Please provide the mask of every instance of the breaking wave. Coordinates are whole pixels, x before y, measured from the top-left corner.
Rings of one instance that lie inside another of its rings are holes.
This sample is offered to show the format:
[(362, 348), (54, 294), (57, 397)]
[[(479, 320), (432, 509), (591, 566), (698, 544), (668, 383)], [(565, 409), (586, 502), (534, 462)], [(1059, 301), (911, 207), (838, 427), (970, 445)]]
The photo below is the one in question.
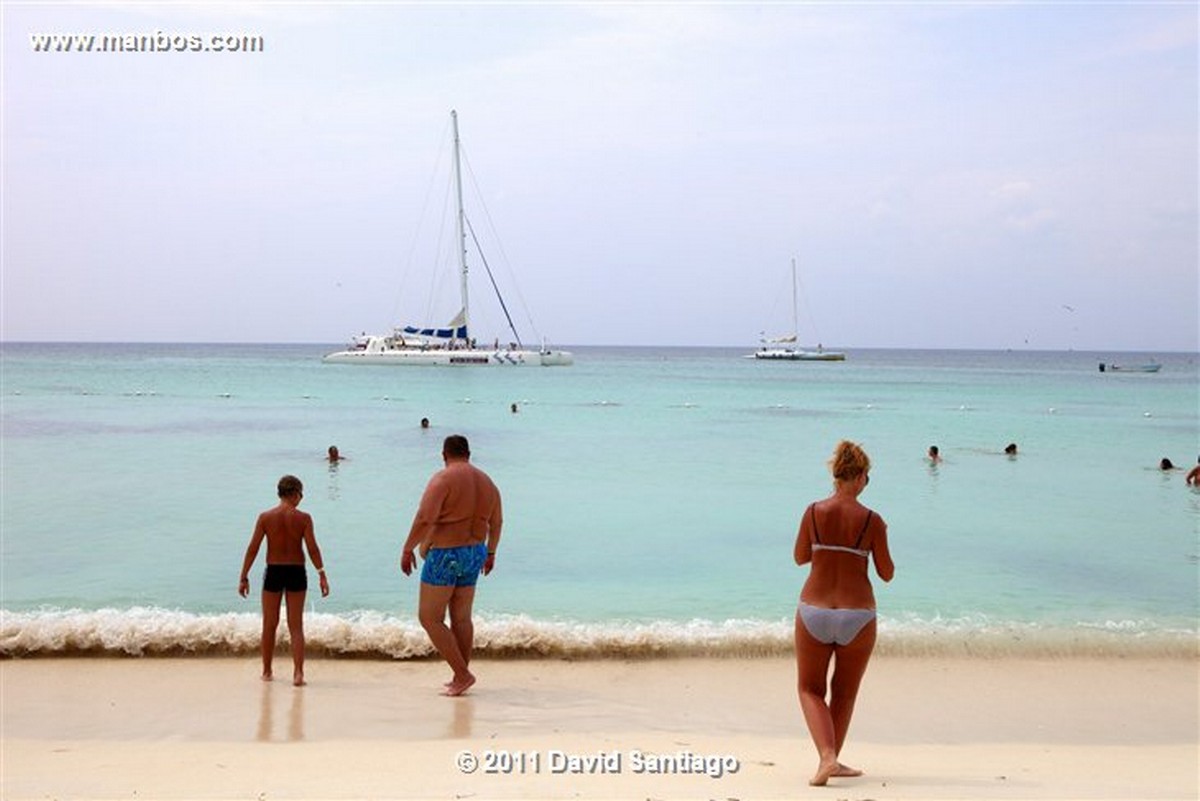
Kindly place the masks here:
[[(755, 620), (627, 621), (587, 622), (540, 620), (525, 616), (481, 616), (476, 619), (476, 655), (497, 658), (559, 658), (582, 659), (707, 656), (745, 657), (788, 655), (792, 649), (792, 622)], [(257, 654), (261, 623), (257, 613), (202, 614), (157, 608), (136, 607), (131, 609), (0, 611), (0, 657), (59, 656), (224, 656)], [(1131, 657), (1196, 659), (1200, 654), (1200, 640), (1195, 629), (1165, 629), (1133, 620), (1057, 627), (981, 619), (881, 620), (876, 654), (885, 657)], [(418, 659), (434, 655), (425, 634), (416, 621), (369, 610), (343, 614), (311, 613), (306, 616), (305, 631), (309, 654), (343, 658)], [(280, 642), (287, 642), (286, 627), (281, 625)]]

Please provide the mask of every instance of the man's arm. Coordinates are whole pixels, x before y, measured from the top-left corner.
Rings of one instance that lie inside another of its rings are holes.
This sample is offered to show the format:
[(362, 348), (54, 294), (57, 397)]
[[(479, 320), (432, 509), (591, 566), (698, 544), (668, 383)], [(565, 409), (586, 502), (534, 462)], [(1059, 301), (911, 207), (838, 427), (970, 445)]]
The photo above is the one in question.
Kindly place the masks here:
[(410, 553), (425, 540), (427, 533), (431, 523), (424, 518), (420, 509), (418, 509), (411, 524), (410, 531), (403, 545), (403, 552)]
[(503, 522), (502, 503), (500, 493), (492, 484), (495, 495), (495, 502), (493, 510), (488, 520), (487, 554), (482, 571), (484, 575), (489, 575), (493, 568), (500, 539)]
[(440, 472), (430, 480), (423, 494), (402, 550), (401, 561), (401, 570), (406, 575), (410, 575), (416, 563), (415, 549), (426, 540), (440, 508), (445, 492)]

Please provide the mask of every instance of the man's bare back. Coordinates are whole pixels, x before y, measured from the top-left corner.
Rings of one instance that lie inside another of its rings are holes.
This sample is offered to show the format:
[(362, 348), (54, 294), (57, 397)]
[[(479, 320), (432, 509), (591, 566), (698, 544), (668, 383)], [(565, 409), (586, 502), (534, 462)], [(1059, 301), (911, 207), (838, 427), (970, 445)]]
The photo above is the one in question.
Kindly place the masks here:
[(426, 547), (447, 548), (484, 542), (491, 530), (500, 531), (500, 494), (493, 482), (483, 471), (466, 461), (449, 461), (445, 468), (432, 477), (422, 498), (413, 527), (423, 527), (421, 538)]

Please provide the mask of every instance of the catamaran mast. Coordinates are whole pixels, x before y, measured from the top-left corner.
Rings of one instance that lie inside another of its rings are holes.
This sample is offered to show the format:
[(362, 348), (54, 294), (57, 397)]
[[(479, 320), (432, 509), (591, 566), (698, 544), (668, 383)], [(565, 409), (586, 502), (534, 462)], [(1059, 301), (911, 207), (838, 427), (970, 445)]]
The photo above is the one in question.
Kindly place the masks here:
[(798, 342), (798, 327), (797, 304), (796, 260), (793, 256), (791, 260), (792, 284), (792, 301), (793, 323), (793, 329), (792, 333), (794, 341)]
[(466, 330), (469, 339), (470, 333), (468, 294), (468, 268), (466, 258), (466, 235), (465, 216), (463, 204), (460, 158), (460, 145), (456, 110), (451, 110), (452, 119), (456, 194), (457, 202), (457, 230), (459, 246), (459, 255), (463, 326)]

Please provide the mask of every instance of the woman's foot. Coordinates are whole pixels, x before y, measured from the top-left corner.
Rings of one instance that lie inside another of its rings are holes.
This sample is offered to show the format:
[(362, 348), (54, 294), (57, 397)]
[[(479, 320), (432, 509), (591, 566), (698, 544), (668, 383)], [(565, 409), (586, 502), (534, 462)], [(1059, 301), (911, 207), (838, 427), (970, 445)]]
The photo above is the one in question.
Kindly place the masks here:
[(469, 673), (461, 678), (457, 677), (444, 688), (441, 694), (450, 697), (457, 697), (465, 694), (476, 681), (476, 677)]
[(824, 760), (820, 763), (817, 771), (808, 783), (812, 786), (825, 786), (829, 778), (835, 776), (840, 766), (836, 759)]
[(847, 766), (835, 760), (831, 763), (823, 761), (820, 765), (817, 772), (810, 781), (810, 785), (815, 786), (825, 786), (829, 779), (835, 777), (857, 777), (864, 774), (861, 770)]

